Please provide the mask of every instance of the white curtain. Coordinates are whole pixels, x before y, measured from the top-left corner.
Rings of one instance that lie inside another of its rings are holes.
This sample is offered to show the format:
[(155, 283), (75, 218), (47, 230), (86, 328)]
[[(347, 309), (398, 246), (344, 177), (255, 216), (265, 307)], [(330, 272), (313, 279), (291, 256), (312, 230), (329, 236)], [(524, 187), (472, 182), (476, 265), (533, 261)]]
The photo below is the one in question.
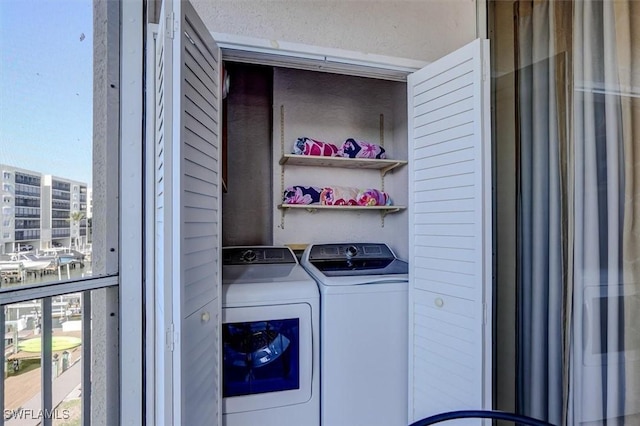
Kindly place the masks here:
[(640, 141), (635, 135), (640, 135), (640, 3), (632, 0), (588, 0), (569, 2), (535, 0), (516, 2), (517, 30), (519, 147), (518, 242), (518, 408), (523, 414), (563, 425), (640, 425), (640, 225)]
[(622, 159), (621, 114), (619, 95), (607, 93), (619, 87), (615, 70), (615, 23), (612, 18), (612, 2), (575, 2), (574, 21), (574, 105), (573, 124), (574, 134), (573, 181), (574, 193), (573, 238), (570, 244), (573, 255), (572, 273), (574, 314), (573, 319), (571, 373), (568, 422), (572, 424), (621, 416), (622, 386), (624, 378), (624, 364), (621, 358), (622, 329), (620, 297), (621, 273), (621, 242), (623, 177), (621, 163)]
[(518, 7), (518, 78), (520, 124), (519, 133), (519, 163), (520, 179), (518, 203), (519, 290), (518, 365), (518, 408), (521, 413), (558, 424), (562, 417), (562, 346), (563, 342), (562, 321), (563, 293), (563, 252), (561, 168), (561, 144), (564, 130), (560, 116), (566, 112), (561, 102), (562, 80), (563, 56), (558, 54), (555, 41), (556, 19), (554, 7), (547, 2), (519, 2)]
[(600, 1), (574, 2), (573, 41), (574, 80), (573, 127), (574, 169), (572, 186), (574, 190), (573, 238), (569, 242), (573, 258), (569, 270), (573, 289), (572, 344), (567, 418), (568, 424), (591, 424), (638, 425), (640, 420), (633, 415), (638, 413), (638, 351), (633, 346), (638, 340), (638, 327), (628, 320), (637, 317), (637, 306), (630, 302), (637, 298), (637, 271), (624, 265), (623, 258), (629, 260), (638, 254), (638, 237), (631, 235), (638, 212), (637, 188), (633, 182), (640, 164), (634, 161), (634, 141), (632, 131), (630, 98), (634, 96), (628, 76), (630, 71), (629, 51), (631, 47), (629, 1)]

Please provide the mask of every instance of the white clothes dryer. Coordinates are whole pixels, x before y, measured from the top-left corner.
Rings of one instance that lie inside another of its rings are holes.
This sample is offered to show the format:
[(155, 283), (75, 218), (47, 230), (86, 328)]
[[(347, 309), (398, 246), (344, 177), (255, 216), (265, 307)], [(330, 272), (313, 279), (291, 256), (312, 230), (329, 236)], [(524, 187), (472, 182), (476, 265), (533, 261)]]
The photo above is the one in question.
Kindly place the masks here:
[(326, 244), (308, 246), (302, 256), (301, 263), (318, 283), (321, 295), (321, 425), (326, 426), (407, 426), (408, 420), (408, 264), (398, 259), (386, 244), (360, 243)]
[(284, 425), (319, 426), (320, 407), (319, 376), (319, 295), (316, 283), (299, 264), (293, 252), (287, 247), (224, 247), (222, 272), (223, 292), (222, 344), (223, 424), (227, 426), (280, 426)]

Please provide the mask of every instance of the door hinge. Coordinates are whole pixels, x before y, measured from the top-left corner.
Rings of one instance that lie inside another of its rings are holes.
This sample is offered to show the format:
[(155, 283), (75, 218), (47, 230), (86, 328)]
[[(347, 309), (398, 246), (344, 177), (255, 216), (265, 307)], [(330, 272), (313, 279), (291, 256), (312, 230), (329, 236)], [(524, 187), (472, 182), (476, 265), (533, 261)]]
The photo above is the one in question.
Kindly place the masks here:
[(483, 303), (483, 309), (482, 307), (483, 313), (483, 325), (486, 325), (487, 323), (487, 304), (485, 303)]
[(485, 64), (482, 65), (482, 71), (481, 69), (482, 75), (482, 81), (487, 81), (488, 76), (488, 72), (487, 65)]
[(174, 35), (177, 29), (177, 22), (175, 19), (175, 15), (173, 11), (170, 11), (166, 16), (165, 28), (165, 32), (166, 36), (172, 39), (174, 38)]
[(175, 345), (176, 336), (175, 333), (175, 329), (173, 323), (168, 326), (166, 331), (165, 338), (166, 350), (172, 352), (173, 352)]

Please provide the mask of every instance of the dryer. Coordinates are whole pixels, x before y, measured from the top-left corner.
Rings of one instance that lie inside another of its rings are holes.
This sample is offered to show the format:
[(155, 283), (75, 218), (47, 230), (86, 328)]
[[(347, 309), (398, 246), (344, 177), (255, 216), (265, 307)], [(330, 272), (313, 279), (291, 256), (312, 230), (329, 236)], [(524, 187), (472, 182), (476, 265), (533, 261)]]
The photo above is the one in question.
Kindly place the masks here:
[(408, 419), (408, 263), (398, 259), (386, 244), (376, 243), (313, 244), (306, 248), (300, 262), (317, 281), (321, 295), (321, 425), (326, 426), (407, 426)]
[(284, 424), (318, 426), (320, 413), (319, 374), (319, 293), (316, 283), (299, 264), (295, 255), (288, 247), (258, 246), (254, 247), (223, 247), (223, 264), (222, 268), (223, 296), (222, 342), (223, 424), (227, 426), (245, 426), (249, 425), (280, 426)]

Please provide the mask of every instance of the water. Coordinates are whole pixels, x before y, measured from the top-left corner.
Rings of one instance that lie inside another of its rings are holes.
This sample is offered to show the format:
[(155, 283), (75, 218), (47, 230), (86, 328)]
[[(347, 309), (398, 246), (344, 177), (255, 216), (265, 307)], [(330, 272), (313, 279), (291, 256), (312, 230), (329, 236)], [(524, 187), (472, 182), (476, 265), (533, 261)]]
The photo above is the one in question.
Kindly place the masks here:
[(92, 275), (90, 262), (86, 262), (82, 268), (79, 264), (74, 267), (70, 266), (67, 275), (67, 267), (63, 265), (60, 269), (60, 275), (57, 273), (28, 273), (24, 281), (0, 282), (0, 289), (14, 289), (18, 287), (37, 284), (59, 283), (60, 282), (77, 279), (91, 277)]

